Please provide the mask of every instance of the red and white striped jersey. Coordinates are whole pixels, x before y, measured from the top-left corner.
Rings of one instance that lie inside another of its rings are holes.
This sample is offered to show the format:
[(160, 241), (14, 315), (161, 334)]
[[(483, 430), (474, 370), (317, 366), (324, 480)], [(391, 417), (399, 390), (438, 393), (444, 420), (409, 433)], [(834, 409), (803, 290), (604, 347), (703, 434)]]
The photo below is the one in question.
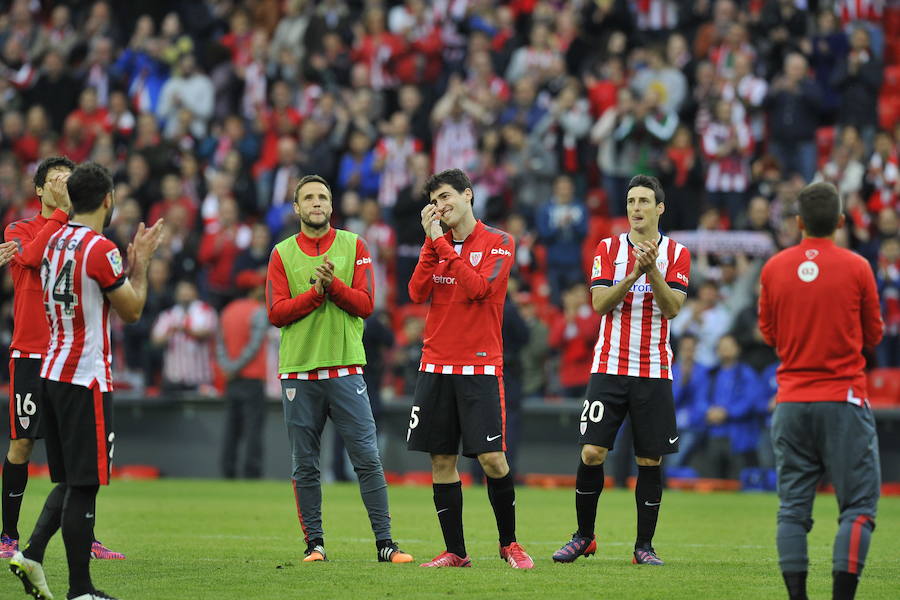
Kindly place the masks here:
[(472, 117), (465, 115), (458, 119), (447, 118), (441, 123), (435, 136), (433, 154), (433, 172), (438, 173), (448, 169), (457, 168), (465, 171), (471, 170), (478, 160), (478, 133)]
[(101, 392), (112, 392), (111, 353), (109, 329), (110, 302), (104, 295), (125, 283), (124, 264), (118, 249), (114, 243), (85, 225), (70, 222), (51, 237), (45, 250), (41, 268), (44, 304), (50, 328), (50, 343), (42, 367), (41, 376), (46, 379), (89, 387), (98, 386)]
[[(636, 282), (620, 304), (602, 316), (598, 341), (595, 347), (591, 373), (672, 379), (672, 352), (669, 341), (669, 326), (653, 297), (652, 287), (644, 273)], [(626, 277), (634, 268), (633, 246), (626, 232), (618, 236), (604, 239), (597, 246), (592, 270), (591, 287), (611, 287)], [(666, 236), (659, 236), (657, 267), (670, 287), (686, 294), (690, 275), (690, 253), (685, 247)]]
[(836, 14), (839, 16), (843, 25), (847, 25), (856, 21), (863, 20), (874, 22), (880, 22), (885, 5), (885, 0), (838, 0), (834, 5)]
[(212, 364), (212, 358), (214, 339), (213, 334), (216, 330), (218, 321), (217, 313), (211, 306), (200, 300), (195, 300), (189, 306), (176, 305), (160, 313), (153, 328), (152, 337), (158, 340), (163, 339), (168, 340), (163, 360), (163, 375), (166, 382), (195, 386), (213, 383), (214, 376)]
[(631, 0), (629, 4), (636, 17), (637, 28), (642, 31), (664, 31), (676, 28), (678, 24), (678, 3), (672, 0)]

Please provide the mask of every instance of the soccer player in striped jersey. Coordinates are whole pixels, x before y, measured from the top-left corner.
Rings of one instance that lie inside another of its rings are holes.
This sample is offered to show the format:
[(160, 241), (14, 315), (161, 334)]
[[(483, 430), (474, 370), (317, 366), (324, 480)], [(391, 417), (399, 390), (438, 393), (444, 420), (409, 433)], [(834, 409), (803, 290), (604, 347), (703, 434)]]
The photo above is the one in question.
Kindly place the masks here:
[[(422, 567), (468, 567), (472, 565), (465, 548), (462, 519), (462, 493), (457, 464), (461, 441), (464, 456), (477, 457), (486, 475), (488, 496), (495, 514), (499, 537), (499, 554), (512, 568), (533, 569), (533, 560), (516, 541), (514, 480), (506, 458), (506, 412), (502, 377), (503, 357), (502, 320), (508, 280), (516, 244), (508, 233), (487, 226), (473, 216), (473, 187), (467, 175), (457, 168), (433, 175), (424, 186), (429, 202), (421, 212), (426, 239), (408, 289), (413, 302), (431, 301), (427, 316), (423, 352), (407, 436), (408, 450), (428, 452), (431, 456), (435, 507), (447, 549)], [(445, 235), (441, 221), (451, 229)]]
[(602, 316), (599, 338), (595, 348), (590, 380), (580, 419), (581, 458), (576, 477), (576, 508), (578, 528), (571, 540), (552, 556), (555, 562), (572, 562), (582, 555), (589, 556), (596, 552), (594, 529), (598, 500), (604, 484), (604, 461), (626, 416), (630, 414), (638, 473), (635, 495), (637, 511), (637, 534), (633, 557), (634, 564), (662, 565), (652, 546), (661, 500), (662, 488), (660, 467), (663, 455), (677, 452), (679, 435), (677, 431), (672, 390), (672, 353), (669, 341), (669, 321), (676, 316), (685, 300), (689, 281), (690, 255), (686, 248), (658, 231), (658, 221), (665, 209), (663, 190), (655, 177), (637, 175), (629, 181), (626, 203), (630, 232), (602, 240), (596, 248), (591, 277), (592, 305)]
[(160, 241), (162, 220), (147, 230), (142, 223), (128, 249), (127, 268), (115, 244), (99, 233), (109, 224), (114, 204), (112, 180), (107, 170), (93, 162), (78, 166), (65, 182), (74, 215), (46, 241), (40, 266), (44, 306), (49, 324), (49, 345), (42, 363), (44, 430), (51, 480), (57, 484), (48, 496), (27, 546), (12, 557), (9, 568), (23, 583), (26, 592), (37, 598), (52, 598), (42, 568), (45, 549), (52, 536), (61, 528), (69, 567), (69, 599), (86, 600), (112, 598), (93, 587), (88, 566), (93, 536), (96, 495), (100, 485), (108, 485), (113, 452), (111, 347), (109, 333), (109, 312), (112, 307), (126, 323), (138, 320), (146, 301), (148, 265)]
[[(76, 165), (66, 157), (55, 156), (42, 160), (34, 175), (35, 194), (41, 199), (41, 212), (35, 216), (12, 223), (5, 230), (5, 242), (0, 249), (0, 266), (9, 262), (15, 292), (13, 338), (10, 345), (10, 396), (9, 409), (10, 443), (3, 469), (2, 502), (3, 525), (0, 534), (0, 558), (11, 558), (19, 548), (18, 519), (28, 479), (28, 466), (35, 440), (43, 437), (40, 367), (48, 346), (49, 332), (43, 306), (39, 267), (49, 238), (68, 222), (69, 201), (65, 181)], [(125, 559), (124, 555), (110, 550), (95, 540), (91, 549), (92, 558)]]

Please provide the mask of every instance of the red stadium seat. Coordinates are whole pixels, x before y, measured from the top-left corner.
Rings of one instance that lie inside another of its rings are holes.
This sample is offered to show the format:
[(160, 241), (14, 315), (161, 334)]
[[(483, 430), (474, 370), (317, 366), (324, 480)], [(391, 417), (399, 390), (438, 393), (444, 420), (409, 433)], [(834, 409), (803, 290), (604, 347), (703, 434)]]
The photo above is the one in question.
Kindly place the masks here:
[(869, 400), (872, 405), (876, 407), (883, 406), (895, 406), (900, 405), (900, 368), (881, 368), (870, 371), (868, 375), (868, 386)]
[(892, 65), (884, 67), (883, 82), (881, 92), (881, 96), (896, 96), (900, 91), (900, 65)]
[(878, 101), (879, 124), (881, 128), (889, 131), (893, 130), (894, 125), (900, 120), (900, 96), (889, 94), (882, 92)]

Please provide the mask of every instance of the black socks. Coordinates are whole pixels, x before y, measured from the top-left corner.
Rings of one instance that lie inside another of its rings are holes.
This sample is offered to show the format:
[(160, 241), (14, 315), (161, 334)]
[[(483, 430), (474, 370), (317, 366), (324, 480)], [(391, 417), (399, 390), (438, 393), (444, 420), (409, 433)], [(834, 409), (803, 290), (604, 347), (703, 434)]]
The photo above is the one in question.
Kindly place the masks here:
[(576, 496), (575, 500), (578, 525), (577, 536), (593, 538), (599, 496), (604, 486), (605, 477), (603, 464), (597, 465), (587, 465), (580, 460), (576, 478)]
[(635, 496), (637, 512), (637, 533), (635, 549), (652, 547), (652, 539), (655, 532), (661, 501), (662, 490), (661, 467), (657, 466), (639, 466), (635, 492)]
[(859, 580), (859, 575), (850, 573), (845, 571), (833, 571), (833, 600), (853, 600)]
[(514, 481), (511, 470), (506, 476), (496, 479), (486, 476), (488, 496), (494, 512), (497, 524), (500, 545), (504, 547), (516, 541), (515, 530), (516, 525), (515, 512), (515, 492)]
[(23, 498), (28, 479), (28, 462), (21, 464), (10, 463), (7, 457), (3, 463), (2, 484), (2, 532), (14, 539), (19, 539), (19, 533), (17, 527)]
[(23, 551), (23, 555), (29, 559), (42, 563), (46, 547), (53, 535), (57, 532), (61, 525), (62, 511), (68, 488), (67, 484), (57, 484), (48, 496), (27, 545)]
[(462, 557), (467, 556), (464, 542), (462, 518), (462, 507), (463, 501), (460, 481), (453, 483), (445, 484), (433, 483), (434, 502), (445, 542), (447, 551)]
[(800, 572), (783, 572), (783, 577), (789, 596), (789, 600), (808, 600), (806, 591), (807, 571)]
[(89, 593), (94, 589), (90, 578), (89, 565), (95, 518), (95, 501), (99, 486), (69, 486), (63, 510), (62, 523), (62, 535), (65, 546), (69, 572), (69, 595), (75, 595)]

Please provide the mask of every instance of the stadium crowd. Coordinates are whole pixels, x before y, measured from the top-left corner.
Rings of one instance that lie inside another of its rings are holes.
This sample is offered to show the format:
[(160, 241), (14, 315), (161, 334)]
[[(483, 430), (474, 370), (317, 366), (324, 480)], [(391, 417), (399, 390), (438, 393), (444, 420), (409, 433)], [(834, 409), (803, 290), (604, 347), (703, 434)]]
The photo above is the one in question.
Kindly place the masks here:
[[(124, 250), (140, 222), (166, 218), (166, 235), (150, 270), (147, 308), (138, 324), (116, 324), (118, 381), (141, 390), (213, 390), (219, 312), (264, 273), (273, 244), (298, 231), (291, 203), (298, 178), (315, 172), (331, 182), (336, 225), (360, 234), (368, 242), (376, 272), (376, 312), (367, 328), (369, 357), (390, 393), (408, 394), (419, 364), (425, 309), (409, 303), (407, 285), (424, 238), (420, 220), (423, 186), (429, 174), (453, 167), (465, 170), (475, 183), (475, 214), (514, 235), (517, 248), (509, 298), (523, 344), (507, 344), (507, 376), (520, 376), (524, 398), (577, 398), (584, 394), (600, 320), (590, 307), (586, 276), (599, 239), (626, 230), (624, 186), (638, 172), (662, 178), (667, 202), (661, 226), (695, 256), (688, 302), (671, 325), (678, 363), (675, 383), (683, 450), (679, 462), (693, 461), (712, 476), (730, 476), (743, 466), (772, 463), (761, 442), (772, 407), (776, 354), (761, 340), (756, 313), (759, 273), (767, 256), (798, 241), (795, 196), (807, 181), (832, 181), (843, 195), (847, 224), (837, 242), (864, 255), (876, 273), (887, 331), (871, 366), (900, 367), (900, 46), (900, 8), (880, 0), (567, 0), (416, 0), (394, 1), (306, 0), (71, 2), (10, 1), (0, 16), (0, 207), (3, 226), (39, 211), (30, 176), (39, 160), (54, 154), (99, 162), (115, 174), (117, 210), (108, 234)], [(0, 299), (7, 338), (11, 332), (12, 282), (4, 275)]]

